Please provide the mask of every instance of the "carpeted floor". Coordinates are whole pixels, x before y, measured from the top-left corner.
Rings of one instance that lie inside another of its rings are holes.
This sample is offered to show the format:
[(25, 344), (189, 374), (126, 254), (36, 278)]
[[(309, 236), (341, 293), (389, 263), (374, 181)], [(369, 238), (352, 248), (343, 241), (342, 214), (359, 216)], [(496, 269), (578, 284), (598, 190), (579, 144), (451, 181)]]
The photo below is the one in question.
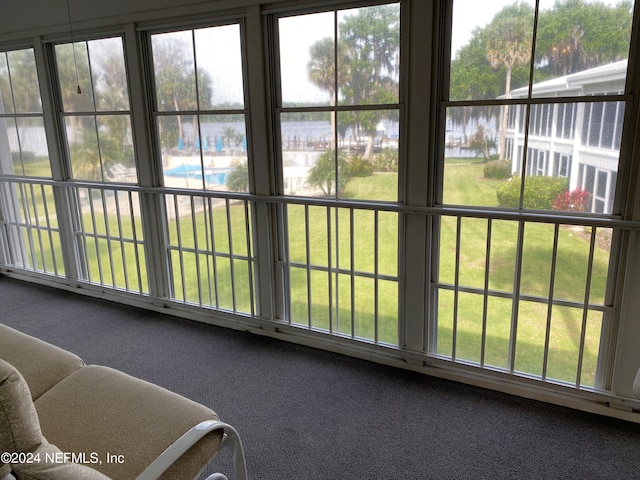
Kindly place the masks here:
[[(623, 480), (640, 479), (640, 426), (421, 375), (317, 350), (80, 296), (0, 276), (0, 322), (75, 352), (88, 363), (108, 365), (160, 385), (213, 408), (227, 422), (237, 427), (244, 442), (250, 479), (288, 480), (343, 479), (492, 479), (584, 479)], [(230, 471), (230, 459), (222, 455), (215, 468)]]

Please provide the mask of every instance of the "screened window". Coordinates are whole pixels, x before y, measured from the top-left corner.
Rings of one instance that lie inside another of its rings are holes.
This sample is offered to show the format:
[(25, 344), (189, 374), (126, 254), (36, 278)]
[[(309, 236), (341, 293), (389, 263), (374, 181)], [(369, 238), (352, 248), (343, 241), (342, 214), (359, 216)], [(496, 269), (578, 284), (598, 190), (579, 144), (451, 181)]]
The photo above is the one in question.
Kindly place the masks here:
[(370, 7), (280, 18), (278, 22), (281, 96), (279, 119), (282, 172), (285, 194), (313, 197), (323, 197), (368, 200), (398, 201), (399, 81), (399, 4)]
[(163, 196), (166, 215), (165, 243), (169, 269), (170, 296), (175, 301), (237, 313), (254, 313), (252, 232), (253, 222), (249, 201), (232, 200), (223, 194), (230, 192), (249, 192), (246, 115), (244, 97), (244, 82), (240, 24), (232, 24), (202, 28), (150, 34), (152, 58), (157, 147), (160, 154), (164, 186), (170, 189), (191, 189), (193, 194), (167, 193)]
[(64, 130), (72, 178), (82, 180), (109, 182), (137, 183), (127, 80), (121, 37), (110, 38), (55, 45), (55, 53), (63, 112)]
[[(517, 158), (516, 151), (507, 149), (507, 140), (516, 136), (522, 144), (524, 138), (513, 131), (518, 116), (525, 115), (518, 124), (522, 134), (528, 115), (529, 139), (536, 138), (536, 149), (544, 148), (551, 157), (557, 152), (557, 139), (581, 138), (581, 142), (570, 153), (579, 162), (579, 152), (590, 146), (617, 151), (620, 145), (624, 110), (624, 101), (603, 101), (608, 97), (622, 95), (625, 85), (632, 12), (629, 6), (588, 2), (577, 4), (569, 2), (540, 2), (537, 22), (534, 26), (535, 1), (523, 2), (502, 8), (498, 6), (485, 9), (486, 23), (473, 30), (467, 26), (474, 3), (466, 0), (455, 0), (453, 6), (451, 77), (446, 117), (453, 121), (454, 131), (446, 133), (461, 138), (468, 148), (458, 151), (449, 147), (445, 152), (442, 203), (449, 204), (526, 208), (533, 204), (527, 200), (526, 172), (539, 172), (524, 165), (538, 160), (530, 158)], [(516, 174), (512, 179), (513, 190), (521, 190), (503, 201), (492, 195), (463, 198), (458, 194), (457, 172), (465, 172), (466, 181), (475, 181), (473, 159), (487, 160), (495, 158), (511, 163)], [(548, 103), (541, 99), (583, 96), (585, 103), (556, 101)], [(485, 100), (501, 99), (500, 107), (483, 106)], [(602, 159), (613, 173), (610, 155)], [(576, 186), (575, 172), (573, 177), (569, 176), (569, 187)], [(521, 103), (523, 99), (538, 100), (528, 106)], [(472, 105), (456, 106), (463, 101)]]
[(239, 24), (228, 25), (156, 34), (151, 35), (156, 112), (156, 125), (165, 186), (204, 190), (247, 192), (249, 188), (247, 162), (247, 134), (244, 101), (244, 88)]
[(43, 177), (51, 177), (48, 148), (44, 129), (40, 93), (33, 49), (0, 52), (0, 153), (0, 173), (13, 175)]
[(53, 275), (64, 275), (64, 267), (61, 254), (59, 229), (52, 186), (40, 184), (32, 179), (52, 177), (43, 116), (38, 77), (33, 49), (0, 52), (0, 176), (12, 176), (0, 185), (0, 226), (4, 227), (0, 233), (0, 258), (8, 264)]
[(62, 106), (59, 119), (63, 134), (62, 142), (67, 148), (63, 159), (65, 171), (75, 182), (61, 189), (64, 194), (64, 204), (71, 212), (73, 250), (77, 255), (69, 262), (77, 268), (76, 274), (81, 280), (108, 287), (139, 293), (148, 293), (140, 195), (132, 186), (138, 182), (130, 106), (128, 81), (122, 36), (55, 44), (53, 50), (58, 86), (58, 103)]
[[(441, 166), (442, 204), (460, 207), (459, 215), (441, 218), (439, 234), (440, 249), (435, 289), (438, 300), (437, 332), (434, 352), (450, 358), (581, 386), (593, 386), (603, 379), (597, 378), (601, 336), (609, 324), (611, 299), (606, 297), (612, 230), (591, 225), (585, 217), (584, 226), (567, 226), (556, 213), (569, 211), (581, 214), (612, 214), (623, 117), (625, 80), (632, 12), (628, 3), (525, 1), (505, 6), (468, 0), (453, 0), (449, 96), (443, 107), (466, 148), (458, 149), (445, 145)], [(489, 212), (486, 219), (470, 218), (463, 207), (487, 207), (515, 215), (512, 220), (494, 218)], [(517, 215), (523, 211), (539, 211), (547, 221), (527, 222)], [(596, 155), (593, 146), (608, 150)], [(582, 97), (580, 103), (566, 97)]]
[(398, 3), (277, 18), (279, 73), (279, 103), (276, 110), (281, 147), (279, 151), (282, 180), (282, 193), (308, 198), (302, 205), (288, 205), (286, 209), (289, 304), (289, 318), (293, 324), (349, 338), (398, 345), (398, 214), (365, 207), (330, 207), (313, 204), (316, 199), (398, 202), (400, 51), (400, 5)]

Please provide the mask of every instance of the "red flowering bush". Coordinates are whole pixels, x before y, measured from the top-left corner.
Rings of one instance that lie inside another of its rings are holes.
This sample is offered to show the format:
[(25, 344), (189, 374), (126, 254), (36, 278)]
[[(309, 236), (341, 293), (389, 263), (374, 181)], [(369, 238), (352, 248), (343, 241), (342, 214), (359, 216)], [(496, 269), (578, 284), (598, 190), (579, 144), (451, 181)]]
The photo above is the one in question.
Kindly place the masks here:
[(553, 203), (553, 210), (585, 212), (585, 202), (589, 195), (589, 192), (579, 187), (572, 191), (567, 190), (557, 196)]

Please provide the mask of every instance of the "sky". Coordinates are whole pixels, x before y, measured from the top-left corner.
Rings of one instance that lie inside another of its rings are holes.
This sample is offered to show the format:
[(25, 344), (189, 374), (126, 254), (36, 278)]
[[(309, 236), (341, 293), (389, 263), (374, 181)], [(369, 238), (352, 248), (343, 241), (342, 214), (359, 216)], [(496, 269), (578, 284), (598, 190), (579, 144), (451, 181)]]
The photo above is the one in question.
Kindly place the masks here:
[[(508, 5), (512, 4), (517, 0), (492, 0), (488, 1), (470, 0), (454, 0), (452, 40), (452, 55), (469, 41), (471, 32), (476, 27), (485, 27), (501, 9)], [(556, 0), (540, 0), (540, 10), (546, 10), (552, 8)], [(609, 5), (617, 4), (620, 0), (598, 0), (602, 3)], [(535, 1), (531, 0), (526, 0), (533, 8), (535, 5)], [(586, 0), (586, 3), (595, 3), (595, 0)]]
[[(282, 75), (283, 102), (316, 102), (325, 104), (328, 94), (316, 87), (308, 80), (306, 66), (311, 45), (322, 38), (333, 35), (333, 13), (328, 12), (315, 14), (284, 17), (279, 20), (280, 56)], [(458, 49), (468, 43), (473, 29), (477, 27), (485, 27), (503, 7), (513, 4), (516, 0), (492, 0), (488, 1), (470, 0), (454, 0), (452, 39), (452, 55)], [(232, 48), (216, 48), (206, 52), (200, 61), (209, 63), (216, 74), (217, 87), (235, 100), (241, 97), (241, 87), (236, 73), (240, 67), (238, 51), (239, 45), (234, 44)], [(545, 10), (551, 8), (556, 0), (540, 0), (540, 9)], [(226, 27), (224, 33), (220, 32), (221, 38), (225, 35), (237, 36), (239, 32), (232, 27)], [(599, 0), (606, 4), (616, 4), (620, 0)], [(535, 0), (526, 0), (533, 8)], [(213, 41), (213, 45), (220, 44), (220, 38)], [(219, 65), (226, 65), (222, 70)]]

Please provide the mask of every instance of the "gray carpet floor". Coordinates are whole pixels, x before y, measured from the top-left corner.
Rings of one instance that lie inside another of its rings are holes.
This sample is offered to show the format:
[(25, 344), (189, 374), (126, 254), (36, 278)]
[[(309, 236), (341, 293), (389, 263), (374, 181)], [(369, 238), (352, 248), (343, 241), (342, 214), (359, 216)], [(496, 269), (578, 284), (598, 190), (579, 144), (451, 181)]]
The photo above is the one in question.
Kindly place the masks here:
[[(499, 479), (640, 479), (640, 425), (606, 418), (366, 362), (348, 357), (81, 296), (0, 276), (0, 322), (76, 353), (88, 363), (107, 365), (160, 385), (213, 408), (227, 422), (237, 427), (243, 440), (250, 479), (314, 480), (319, 479)], [(230, 471), (231, 460), (226, 453), (219, 457), (215, 468)]]

